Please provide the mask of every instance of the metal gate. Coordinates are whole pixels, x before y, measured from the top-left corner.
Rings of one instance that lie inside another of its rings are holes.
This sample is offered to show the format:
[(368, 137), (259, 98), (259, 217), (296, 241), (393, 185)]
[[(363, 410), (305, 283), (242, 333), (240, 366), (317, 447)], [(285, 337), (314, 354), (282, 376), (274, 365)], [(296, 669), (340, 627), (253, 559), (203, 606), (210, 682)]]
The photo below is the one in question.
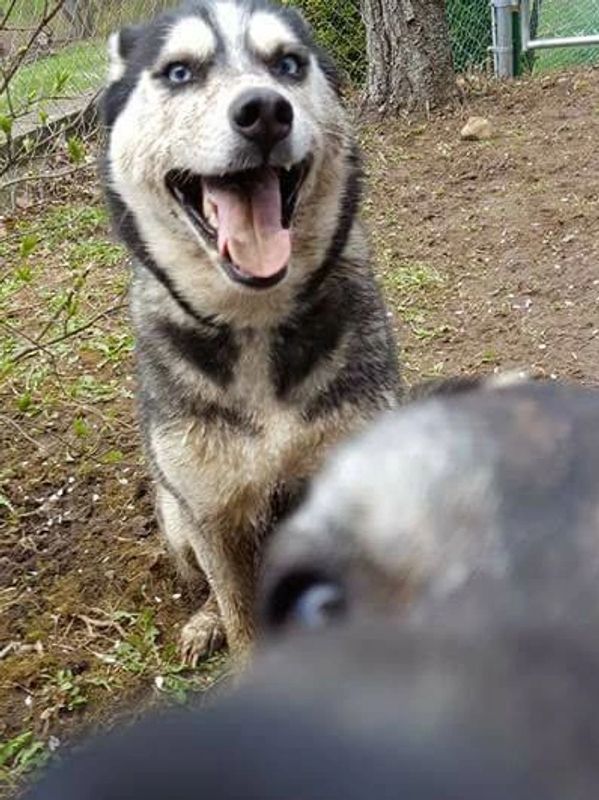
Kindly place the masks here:
[(599, 0), (536, 0), (520, 0), (521, 44), (523, 52), (569, 47), (583, 47), (599, 45)]

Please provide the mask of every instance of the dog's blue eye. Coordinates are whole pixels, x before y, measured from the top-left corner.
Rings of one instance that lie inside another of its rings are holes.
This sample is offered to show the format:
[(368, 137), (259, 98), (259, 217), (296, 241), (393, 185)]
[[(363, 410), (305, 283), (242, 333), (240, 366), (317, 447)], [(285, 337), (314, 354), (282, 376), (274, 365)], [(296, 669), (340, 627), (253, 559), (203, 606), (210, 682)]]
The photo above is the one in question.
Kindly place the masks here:
[(186, 65), (182, 63), (175, 63), (168, 66), (165, 72), (166, 77), (171, 83), (180, 84), (188, 83), (192, 80), (193, 76), (191, 69)]
[(302, 627), (312, 629), (324, 627), (342, 614), (345, 604), (344, 596), (339, 586), (331, 583), (318, 583), (306, 589), (298, 598), (292, 610), (292, 617), (295, 623)]
[(275, 68), (277, 73), (282, 76), (296, 78), (302, 74), (304, 66), (301, 60), (295, 55), (288, 54), (288, 55), (282, 57), (276, 64)]

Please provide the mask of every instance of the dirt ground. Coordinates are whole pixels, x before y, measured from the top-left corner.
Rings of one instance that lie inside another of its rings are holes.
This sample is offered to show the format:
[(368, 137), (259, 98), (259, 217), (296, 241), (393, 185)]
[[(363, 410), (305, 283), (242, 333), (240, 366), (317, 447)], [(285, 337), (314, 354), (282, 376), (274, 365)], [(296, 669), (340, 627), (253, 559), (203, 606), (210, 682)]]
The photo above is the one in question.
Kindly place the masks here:
[[(124, 294), (127, 282), (124, 253), (110, 241), (94, 178), (56, 189), (52, 197), (28, 196), (17, 214), (0, 219), (1, 372), (0, 555), (0, 777), (10, 787), (82, 729), (117, 720), (125, 709), (142, 708), (159, 699), (176, 702), (214, 683), (226, 667), (220, 657), (192, 672), (180, 669), (175, 646), (179, 627), (193, 607), (193, 592), (180, 585), (157, 536), (135, 419), (131, 348)], [(360, 129), (369, 178), (366, 210), (383, 285), (396, 319), (407, 383), (430, 377), (519, 368), (544, 376), (599, 385), (599, 71), (583, 70), (507, 84), (468, 84), (463, 110), (427, 121), (368, 124)], [(488, 142), (462, 142), (458, 132), (469, 114), (488, 116), (497, 134)]]

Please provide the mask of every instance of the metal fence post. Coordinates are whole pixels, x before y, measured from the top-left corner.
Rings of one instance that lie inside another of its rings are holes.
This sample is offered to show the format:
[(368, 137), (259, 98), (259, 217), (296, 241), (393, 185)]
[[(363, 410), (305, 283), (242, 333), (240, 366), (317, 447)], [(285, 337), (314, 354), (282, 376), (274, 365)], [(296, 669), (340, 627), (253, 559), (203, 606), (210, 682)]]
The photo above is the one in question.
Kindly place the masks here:
[(494, 45), (494, 60), (495, 74), (501, 78), (509, 78), (514, 76), (513, 16), (513, 10), (519, 4), (514, 0), (491, 0), (493, 12)]
[(521, 47), (523, 54), (529, 51), (529, 44), (531, 37), (531, 15), (530, 0), (520, 0), (520, 7), (521, 5), (520, 13), (521, 35)]

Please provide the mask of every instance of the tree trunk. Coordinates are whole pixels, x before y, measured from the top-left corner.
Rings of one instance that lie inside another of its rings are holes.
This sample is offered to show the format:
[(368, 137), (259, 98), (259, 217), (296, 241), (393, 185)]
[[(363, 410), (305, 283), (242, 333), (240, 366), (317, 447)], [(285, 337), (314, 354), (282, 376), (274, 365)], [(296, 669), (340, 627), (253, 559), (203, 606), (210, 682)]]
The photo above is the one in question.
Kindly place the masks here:
[(414, 111), (426, 111), (447, 105), (457, 94), (449, 31), (444, 0), (362, 0), (362, 7), (367, 33), (368, 73), (364, 101), (367, 109), (381, 115), (388, 115)]

